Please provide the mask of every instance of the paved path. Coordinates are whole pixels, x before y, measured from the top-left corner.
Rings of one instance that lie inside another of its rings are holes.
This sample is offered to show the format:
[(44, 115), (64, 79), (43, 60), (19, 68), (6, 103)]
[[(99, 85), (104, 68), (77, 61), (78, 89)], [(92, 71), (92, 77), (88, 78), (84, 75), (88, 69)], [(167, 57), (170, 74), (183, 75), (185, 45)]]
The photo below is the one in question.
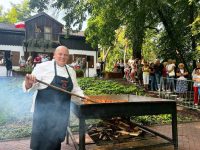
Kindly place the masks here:
[[(194, 122), (190, 123), (178, 124), (178, 132), (179, 146), (179, 150), (199, 150), (200, 148), (200, 122)], [(30, 139), (26, 139), (22, 140), (6, 141), (1, 141), (0, 144), (0, 150), (30, 150), (29, 145)], [(169, 125), (165, 125), (161, 126), (154, 126), (153, 128), (162, 133), (168, 136), (171, 136), (171, 126)], [(68, 145), (66, 145), (63, 141), (62, 146), (62, 150), (75, 150), (73, 147), (73, 145), (70, 140), (70, 144)], [(161, 148), (156, 148), (156, 150), (170, 150), (174, 149), (171, 147), (167, 148), (163, 148), (159, 147)], [(155, 148), (153, 149), (155, 150)]]
[[(6, 76), (6, 67), (1, 65), (0, 66), (0, 78), (2, 76)], [(13, 69), (18, 69), (20, 67), (16, 66), (13, 66)]]
[(0, 76), (6, 76), (6, 67), (4, 66), (0, 66)]

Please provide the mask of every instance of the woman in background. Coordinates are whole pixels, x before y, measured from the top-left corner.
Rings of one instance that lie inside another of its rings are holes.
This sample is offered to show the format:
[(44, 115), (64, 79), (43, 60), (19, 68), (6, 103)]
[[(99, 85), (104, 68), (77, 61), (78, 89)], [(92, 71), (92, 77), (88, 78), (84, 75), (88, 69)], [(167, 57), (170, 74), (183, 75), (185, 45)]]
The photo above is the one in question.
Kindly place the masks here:
[(145, 60), (144, 62), (144, 66), (142, 67), (143, 77), (143, 81), (144, 87), (146, 91), (148, 90), (149, 80), (149, 66), (147, 62)]
[(187, 80), (186, 82), (188, 76), (188, 72), (185, 68), (184, 64), (183, 63), (179, 63), (178, 68), (176, 71), (177, 82), (176, 85), (176, 91), (179, 95), (179, 99), (180, 99), (184, 98), (184, 94), (186, 93), (188, 89), (188, 85)]

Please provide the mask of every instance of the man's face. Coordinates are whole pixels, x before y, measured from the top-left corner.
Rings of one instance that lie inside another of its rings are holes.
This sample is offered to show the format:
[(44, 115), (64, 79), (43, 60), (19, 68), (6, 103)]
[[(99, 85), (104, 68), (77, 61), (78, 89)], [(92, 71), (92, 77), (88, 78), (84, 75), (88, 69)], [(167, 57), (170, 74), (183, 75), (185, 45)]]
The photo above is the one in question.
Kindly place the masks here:
[(59, 66), (65, 66), (63, 65), (67, 64), (67, 62), (69, 58), (69, 52), (67, 48), (63, 46), (59, 46), (56, 50), (54, 54), (54, 58), (56, 62)]

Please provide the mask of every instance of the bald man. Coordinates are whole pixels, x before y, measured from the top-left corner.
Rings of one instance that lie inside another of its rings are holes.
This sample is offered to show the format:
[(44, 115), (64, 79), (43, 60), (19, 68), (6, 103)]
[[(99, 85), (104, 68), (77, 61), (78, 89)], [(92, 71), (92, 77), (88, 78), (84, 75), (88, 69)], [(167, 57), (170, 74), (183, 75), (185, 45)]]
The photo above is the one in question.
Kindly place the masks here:
[(27, 74), (23, 83), (23, 89), (27, 92), (31, 91), (35, 91), (33, 98), (32, 108), (31, 111), (35, 113), (33, 113), (33, 121), (32, 128), (31, 141), (30, 148), (34, 150), (61, 150), (61, 142), (63, 142), (65, 138), (68, 121), (69, 120), (71, 95), (66, 93), (55, 90), (42, 84), (36, 82), (36, 79), (41, 80), (45, 82), (74, 93), (79, 95), (84, 96), (83, 92), (77, 84), (76, 75), (75, 71), (70, 67), (66, 64), (69, 58), (69, 52), (67, 47), (63, 46), (60, 46), (55, 49), (53, 60), (49, 61), (36, 65), (36, 66), (31, 74)]

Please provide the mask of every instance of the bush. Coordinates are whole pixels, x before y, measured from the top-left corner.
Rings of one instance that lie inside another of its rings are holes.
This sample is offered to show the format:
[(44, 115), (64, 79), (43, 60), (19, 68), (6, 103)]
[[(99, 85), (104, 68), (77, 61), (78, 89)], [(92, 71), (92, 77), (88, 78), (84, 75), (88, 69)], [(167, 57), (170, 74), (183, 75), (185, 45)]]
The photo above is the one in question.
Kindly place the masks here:
[(13, 72), (18, 73), (24, 75), (28, 73), (31, 73), (33, 69), (31, 66), (25, 66), (27, 67), (13, 70)]
[(84, 71), (81, 69), (75, 69), (76, 75), (78, 77), (84, 77)]

